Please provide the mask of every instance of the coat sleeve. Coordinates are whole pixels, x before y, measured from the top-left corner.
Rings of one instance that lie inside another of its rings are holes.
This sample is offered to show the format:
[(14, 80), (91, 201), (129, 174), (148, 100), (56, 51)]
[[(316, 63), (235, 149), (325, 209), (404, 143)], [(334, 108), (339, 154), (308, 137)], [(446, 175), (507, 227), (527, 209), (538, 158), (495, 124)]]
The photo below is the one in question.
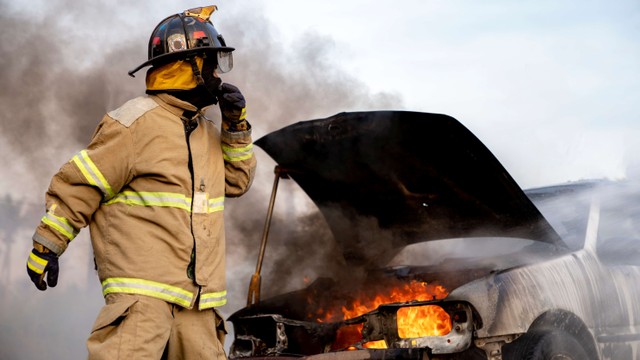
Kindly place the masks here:
[(34, 241), (43, 245), (60, 256), (65, 251), (70, 241), (74, 239), (82, 228), (88, 225), (94, 212), (98, 209), (101, 204), (116, 195), (125, 184), (132, 178), (133, 150), (132, 138), (128, 128), (110, 118), (105, 116), (97, 128), (88, 147), (75, 154), (53, 177), (45, 196), (47, 211), (37, 228), (33, 237)]
[(250, 187), (254, 179), (256, 166), (256, 161), (253, 150), (253, 146), (250, 128), (244, 131), (230, 131), (223, 128), (221, 131), (222, 148), (225, 166), (225, 195), (228, 197), (237, 197), (245, 193)]

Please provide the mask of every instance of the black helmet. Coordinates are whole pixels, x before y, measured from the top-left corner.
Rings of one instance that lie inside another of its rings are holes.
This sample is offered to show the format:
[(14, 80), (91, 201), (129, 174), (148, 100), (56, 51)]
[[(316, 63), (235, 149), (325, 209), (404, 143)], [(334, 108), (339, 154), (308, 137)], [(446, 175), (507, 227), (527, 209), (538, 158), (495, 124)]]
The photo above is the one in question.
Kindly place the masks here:
[(135, 72), (146, 66), (152, 65), (156, 66), (178, 60), (193, 59), (194, 55), (209, 56), (217, 56), (218, 70), (223, 73), (230, 71), (233, 66), (232, 52), (234, 48), (227, 46), (222, 36), (217, 31), (209, 19), (212, 13), (218, 8), (214, 5), (202, 7), (186, 10), (182, 13), (176, 14), (168, 17), (159, 23), (153, 31), (149, 41), (148, 50), (148, 60), (127, 73), (133, 77)]

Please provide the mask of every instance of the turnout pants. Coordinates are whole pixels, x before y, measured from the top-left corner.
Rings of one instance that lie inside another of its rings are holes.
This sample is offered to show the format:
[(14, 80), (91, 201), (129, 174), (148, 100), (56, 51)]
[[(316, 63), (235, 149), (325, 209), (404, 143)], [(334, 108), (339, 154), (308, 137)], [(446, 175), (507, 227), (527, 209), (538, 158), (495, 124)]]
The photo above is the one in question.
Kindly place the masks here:
[(140, 295), (120, 294), (107, 294), (106, 304), (101, 310), (96, 320), (87, 343), (89, 360), (108, 359), (151, 359), (156, 360), (165, 359), (169, 360), (180, 359), (205, 359), (226, 360), (224, 351), (224, 321), (216, 311), (212, 309), (201, 311), (194, 309), (189, 310), (154, 298)]

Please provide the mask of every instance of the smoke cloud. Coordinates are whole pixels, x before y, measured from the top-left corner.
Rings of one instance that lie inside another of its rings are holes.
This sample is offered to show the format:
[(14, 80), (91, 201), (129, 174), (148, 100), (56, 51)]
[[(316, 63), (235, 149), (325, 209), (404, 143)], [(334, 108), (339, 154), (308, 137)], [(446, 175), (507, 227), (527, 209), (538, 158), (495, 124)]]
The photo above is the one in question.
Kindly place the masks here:
[[(5, 164), (0, 185), (11, 196), (1, 203), (21, 210), (20, 231), (3, 232), (2, 258), (12, 267), (0, 280), (15, 289), (2, 295), (3, 306), (22, 310), (1, 316), (3, 358), (34, 358), (48, 351), (48, 358), (84, 358), (84, 341), (102, 303), (97, 279), (89, 261), (79, 261), (91, 257), (86, 229), (70, 248), (61, 261), (60, 287), (41, 293), (34, 291), (23, 273), (23, 261), (30, 248), (30, 237), (44, 209), (43, 197), (52, 174), (76, 152), (85, 147), (103, 114), (144, 91), (144, 70), (133, 80), (126, 72), (145, 60), (148, 37), (155, 25), (166, 16), (200, 4), (180, 4), (180, 8), (169, 2), (154, 2), (153, 9), (147, 4), (118, 1), (83, 3), (61, 0), (31, 4), (30, 9), (2, 0), (0, 4), (0, 77), (3, 83), (0, 93), (1, 118), (0, 125), (0, 148), (5, 155)], [(254, 140), (271, 131), (298, 121), (333, 115), (337, 112), (402, 107), (402, 101), (397, 95), (371, 92), (364, 84), (341, 69), (339, 58), (332, 57), (333, 39), (314, 33), (302, 34), (291, 44), (282, 43), (269, 21), (259, 11), (261, 4), (257, 0), (254, 4), (223, 4), (212, 19), (228, 43), (235, 48), (235, 68), (222, 79), (238, 86), (247, 98), (248, 117), (253, 127)], [(316, 265), (337, 259), (332, 251), (331, 238), (314, 206), (295, 185), (284, 184), (281, 191), (292, 191), (289, 197), (279, 195), (273, 220), (274, 225), (263, 272), (266, 284), (275, 278), (280, 285), (275, 291), (286, 291), (301, 284), (300, 271), (313, 261)], [(252, 190), (242, 198), (228, 201), (225, 216), (227, 220), (229, 303), (222, 311), (225, 316), (245, 305), (247, 286), (256, 261), (272, 182), (273, 161), (258, 148), (259, 169)], [(61, 337), (50, 327), (68, 320), (72, 315), (78, 325)], [(80, 272), (91, 273), (86, 283), (72, 281), (76, 264), (81, 263)], [(31, 347), (17, 339), (21, 333), (25, 338), (38, 339), (40, 346)], [(317, 255), (315, 260), (299, 261), (311, 251)], [(314, 239), (299, 239), (309, 232), (317, 234)], [(213, 109), (210, 118), (217, 122), (217, 109)], [(35, 316), (41, 320), (33, 326), (24, 325), (33, 322)], [(62, 350), (52, 344), (65, 344)], [(245, 5), (255, 10), (246, 12)]]

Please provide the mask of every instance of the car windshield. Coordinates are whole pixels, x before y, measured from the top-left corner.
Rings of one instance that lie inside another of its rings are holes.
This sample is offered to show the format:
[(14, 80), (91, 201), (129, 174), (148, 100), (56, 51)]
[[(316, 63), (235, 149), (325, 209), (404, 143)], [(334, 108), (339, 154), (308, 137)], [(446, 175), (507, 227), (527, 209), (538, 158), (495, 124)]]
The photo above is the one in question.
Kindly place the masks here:
[(605, 193), (600, 198), (600, 222), (598, 230), (598, 237), (603, 241), (614, 239), (625, 239), (638, 241), (640, 238), (640, 196), (638, 190), (631, 187), (625, 191), (614, 192), (610, 191)]
[(534, 190), (528, 193), (531, 200), (572, 251), (582, 249), (584, 245), (591, 206), (598, 191), (597, 187), (592, 184), (587, 183), (568, 187), (551, 188), (542, 193)]

